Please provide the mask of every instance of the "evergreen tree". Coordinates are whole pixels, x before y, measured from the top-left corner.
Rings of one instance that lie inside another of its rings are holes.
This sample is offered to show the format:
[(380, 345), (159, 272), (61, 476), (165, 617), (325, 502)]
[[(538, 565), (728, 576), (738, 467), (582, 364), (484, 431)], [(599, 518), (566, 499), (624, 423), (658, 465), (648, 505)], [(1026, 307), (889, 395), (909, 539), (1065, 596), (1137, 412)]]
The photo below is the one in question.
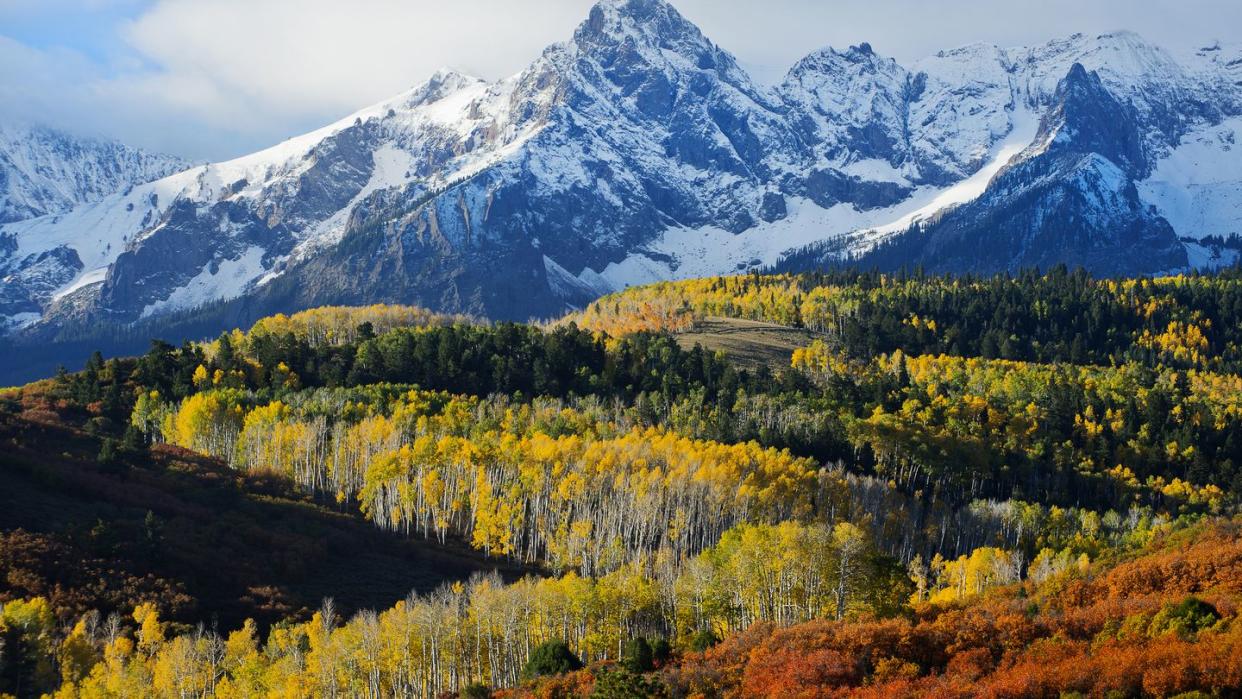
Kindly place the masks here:
[(652, 648), (645, 638), (639, 637), (626, 641), (621, 654), (621, 665), (632, 673), (642, 673), (649, 672), (654, 669)]
[(522, 673), (523, 678), (528, 679), (563, 674), (581, 669), (584, 665), (563, 640), (552, 640), (543, 643), (533, 649)]

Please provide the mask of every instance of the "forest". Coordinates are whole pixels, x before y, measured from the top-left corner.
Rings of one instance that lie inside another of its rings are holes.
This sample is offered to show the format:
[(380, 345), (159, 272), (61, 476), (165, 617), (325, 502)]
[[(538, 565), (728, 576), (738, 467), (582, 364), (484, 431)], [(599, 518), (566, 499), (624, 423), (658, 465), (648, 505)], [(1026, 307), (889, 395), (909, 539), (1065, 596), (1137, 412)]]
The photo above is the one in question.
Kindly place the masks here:
[[(842, 272), (701, 279), (629, 289), (549, 324), (490, 323), (398, 306), (313, 309), (178, 347), (158, 340), (139, 358), (91, 358), (83, 370), (0, 392), (0, 471), (7, 486), (0, 528), (0, 696), (351, 696), (988, 696), (1225, 694), (1242, 689), (1242, 547), (1237, 509), (1242, 480), (1242, 278), (1236, 273), (1109, 281), (1057, 270), (984, 278)], [(804, 329), (814, 339), (771, 366), (742, 366), (722, 352), (680, 338), (708, 319), (740, 319)], [(205, 565), (200, 554), (223, 546), (233, 552)]]

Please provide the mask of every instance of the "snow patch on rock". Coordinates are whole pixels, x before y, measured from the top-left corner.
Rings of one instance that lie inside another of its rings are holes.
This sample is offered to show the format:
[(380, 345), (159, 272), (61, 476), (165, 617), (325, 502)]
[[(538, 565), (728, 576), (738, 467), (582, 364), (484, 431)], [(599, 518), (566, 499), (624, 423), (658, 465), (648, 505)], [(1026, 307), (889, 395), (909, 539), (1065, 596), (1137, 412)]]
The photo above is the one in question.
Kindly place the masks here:
[(254, 245), (245, 251), (239, 258), (206, 267), (186, 284), (176, 289), (164, 300), (146, 306), (142, 313), (143, 318), (170, 311), (192, 309), (213, 301), (233, 299), (241, 295), (252, 281), (261, 276), (265, 269), (263, 265), (264, 249)]
[(1179, 236), (1198, 238), (1213, 235), (1227, 237), (1234, 232), (1242, 236), (1242, 117), (1234, 117), (1217, 125), (1207, 126), (1193, 131), (1183, 138), (1181, 143), (1158, 162), (1151, 176), (1137, 184), (1140, 196), (1145, 203), (1156, 208), (1159, 213), (1172, 224)]

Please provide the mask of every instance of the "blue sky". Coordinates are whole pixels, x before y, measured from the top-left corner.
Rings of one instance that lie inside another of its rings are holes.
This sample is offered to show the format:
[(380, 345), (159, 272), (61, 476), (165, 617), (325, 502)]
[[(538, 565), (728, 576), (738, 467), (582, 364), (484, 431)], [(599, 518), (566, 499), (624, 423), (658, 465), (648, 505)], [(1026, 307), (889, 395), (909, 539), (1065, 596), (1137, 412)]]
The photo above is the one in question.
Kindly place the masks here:
[[(587, 13), (591, 0), (124, 0), (0, 0), (0, 120), (38, 122), (199, 159), (218, 159), (242, 154), (323, 124), (414, 85), (443, 65), (491, 79), (518, 72), (548, 44), (566, 38)], [(1171, 49), (1242, 40), (1242, 0), (1048, 0), (1002, 3), (995, 0), (794, 0), (672, 0), (681, 11), (761, 78), (772, 79), (807, 52), (826, 45), (842, 47), (868, 40), (878, 52), (909, 62), (939, 50), (977, 41), (1009, 46), (1034, 44), (1073, 33), (1131, 29)]]
[(56, 0), (0, 0), (0, 26), (3, 34), (33, 48), (44, 49), (59, 47), (72, 47), (94, 60), (105, 61), (130, 52), (117, 30), (119, 22), (138, 16), (152, 4), (151, 0), (124, 0), (88, 2)]

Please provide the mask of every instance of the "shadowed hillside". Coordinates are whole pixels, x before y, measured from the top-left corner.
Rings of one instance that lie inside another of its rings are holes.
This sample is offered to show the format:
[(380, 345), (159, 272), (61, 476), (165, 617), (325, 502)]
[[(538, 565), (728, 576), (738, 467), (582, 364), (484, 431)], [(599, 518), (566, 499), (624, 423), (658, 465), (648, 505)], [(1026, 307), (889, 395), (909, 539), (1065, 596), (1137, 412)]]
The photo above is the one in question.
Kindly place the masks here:
[(303, 614), (331, 596), (342, 611), (388, 605), (413, 591), (425, 593), (448, 581), (464, 579), (477, 570), (514, 570), (453, 543), (448, 546), (386, 534), (329, 504), (318, 502), (276, 474), (241, 474), (218, 461), (172, 445), (156, 445), (148, 450), (126, 450), (106, 434), (111, 422), (107, 417), (92, 417), (46, 394), (47, 383), (5, 393), (0, 400), (0, 586), (0, 599), (46, 594), (66, 616), (92, 609), (126, 612), (140, 601), (157, 601), (176, 620), (191, 622), (210, 618), (232, 627), (249, 616), (268, 623)]

